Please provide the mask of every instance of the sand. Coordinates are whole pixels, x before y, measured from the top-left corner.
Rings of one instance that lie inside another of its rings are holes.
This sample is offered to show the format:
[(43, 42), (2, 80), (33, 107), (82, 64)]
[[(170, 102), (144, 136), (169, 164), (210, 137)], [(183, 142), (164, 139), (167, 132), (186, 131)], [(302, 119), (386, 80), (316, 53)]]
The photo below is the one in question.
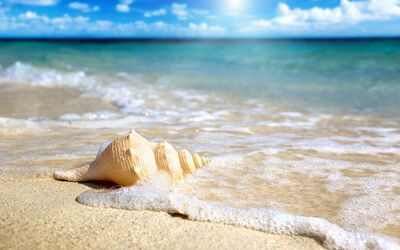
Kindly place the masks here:
[(191, 221), (177, 216), (173, 216), (163, 212), (143, 211), (130, 211), (126, 210), (91, 207), (80, 204), (75, 199), (80, 193), (97, 186), (57, 181), (48, 178), (19, 180), (0, 181), (0, 249), (83, 249), (87, 248), (108, 249), (257, 249), (323, 249), (316, 241), (310, 238), (268, 234), (248, 229), (218, 224)]
[(38, 117), (57, 118), (62, 115), (68, 113), (76, 113), (81, 114), (95, 110), (102, 110), (115, 111), (117, 107), (99, 98), (86, 96), (87, 97), (81, 97), (81, 92), (77, 89), (65, 86), (51, 87), (29, 86), (9, 83), (1, 85), (0, 98), (0, 116), (3, 117), (24, 118), (29, 117)]

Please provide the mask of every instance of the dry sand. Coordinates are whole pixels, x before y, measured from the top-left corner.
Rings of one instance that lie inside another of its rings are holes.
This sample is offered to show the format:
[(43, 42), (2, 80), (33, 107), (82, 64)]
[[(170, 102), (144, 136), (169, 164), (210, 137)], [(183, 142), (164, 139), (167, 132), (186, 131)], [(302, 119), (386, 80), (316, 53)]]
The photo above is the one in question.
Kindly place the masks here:
[(18, 181), (0, 181), (0, 249), (83, 249), (87, 248), (106, 249), (255, 249), (323, 249), (318, 243), (311, 238), (273, 235), (248, 229), (216, 224), (190, 221), (184, 218), (173, 216), (163, 212), (141, 211), (133, 211), (92, 207), (79, 204), (75, 199), (81, 192), (92, 188), (86, 185), (77, 183), (62, 182), (49, 179), (30, 179)]

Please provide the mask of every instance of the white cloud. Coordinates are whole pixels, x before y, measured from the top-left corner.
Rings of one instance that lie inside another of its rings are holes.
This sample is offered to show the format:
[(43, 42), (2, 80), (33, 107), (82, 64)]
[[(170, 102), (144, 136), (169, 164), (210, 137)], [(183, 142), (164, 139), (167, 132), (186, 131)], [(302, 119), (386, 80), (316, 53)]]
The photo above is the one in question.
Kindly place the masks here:
[(204, 16), (208, 17), (210, 16), (215, 17), (209, 14), (211, 13), (207, 10), (201, 9), (192, 9), (188, 8), (187, 4), (185, 4), (173, 3), (171, 6), (171, 10), (172, 14), (176, 16), (179, 20), (186, 20), (189, 18), (196, 16)]
[(19, 34), (39, 36), (42, 35), (79, 35), (83, 34), (88, 35), (126, 36), (145, 35), (168, 36), (174, 36), (178, 35), (185, 36), (193, 36), (197, 35), (210, 36), (218, 36), (225, 33), (225, 28), (218, 26), (211, 26), (205, 23), (194, 24), (193, 22), (186, 26), (177, 24), (171, 24), (160, 21), (158, 22), (147, 23), (142, 21), (136, 21), (124, 23), (116, 23), (106, 20), (92, 20), (88, 17), (82, 16), (73, 17), (67, 14), (59, 17), (51, 18), (45, 15), (40, 15), (32, 11), (28, 11), (17, 16), (0, 15), (0, 34)]
[(19, 18), (23, 20), (39, 20), (48, 21), (48, 17), (46, 16), (40, 16), (36, 14), (37, 13), (30, 11), (26, 11), (28, 12), (19, 15)]
[(146, 23), (142, 21), (136, 21), (134, 22), (117, 24), (113, 27), (114, 31), (118, 32), (119, 35), (134, 35), (139, 33), (150, 34), (167, 34), (175, 30), (175, 26), (174, 25), (170, 25), (166, 23), (161, 21), (152, 23)]
[(19, 18), (24, 19), (35, 19), (39, 16), (36, 13), (31, 11), (26, 11), (28, 12), (19, 15)]
[(129, 12), (130, 10), (130, 9), (129, 5), (121, 4), (117, 4), (116, 6), (116, 10), (119, 12)]
[(191, 12), (198, 15), (208, 15), (209, 13), (209, 11), (208, 10), (198, 9), (192, 9)]
[(95, 21), (94, 26), (94, 28), (95, 26), (97, 31), (103, 31), (107, 32), (108, 31), (113, 27), (113, 23), (111, 21), (97, 20), (99, 21)]
[(189, 23), (189, 29), (193, 34), (208, 35), (219, 35), (224, 34), (226, 30), (223, 27), (219, 26), (210, 26), (207, 24), (203, 22), (198, 24), (193, 23)]
[(66, 15), (54, 18), (50, 18), (45, 15), (38, 15), (36, 12), (28, 11), (16, 17), (10, 17), (4, 16), (0, 21), (0, 31), (13, 32), (22, 32), (22, 34), (38, 35), (45, 34), (52, 34), (63, 33), (67, 34), (72, 33), (77, 33), (88, 30), (96, 28), (97, 26), (89, 22), (89, 18), (81, 16), (73, 17)]
[(77, 2), (72, 2), (70, 3), (69, 3), (68, 7), (72, 9), (78, 10), (84, 12), (94, 12), (99, 10), (100, 9), (97, 5), (92, 7), (85, 3)]
[(13, 3), (27, 5), (45, 6), (49, 6), (58, 4), (59, 1), (57, 0), (8, 0), (8, 2)]
[(158, 16), (162, 16), (166, 14), (168, 12), (164, 9), (162, 8), (157, 10), (145, 12), (144, 15), (144, 16), (148, 18)]
[(187, 5), (186, 4), (182, 4), (174, 3), (172, 5), (172, 13), (180, 20), (186, 20), (188, 16), (189, 13), (187, 9)]
[(87, 26), (89, 22), (89, 18), (87, 17), (80, 16), (76, 17), (72, 17), (68, 15), (63, 15), (63, 16), (50, 19), (50, 23), (55, 30), (68, 30), (72, 29), (72, 30), (76, 29), (80, 29), (84, 30), (86, 26)]
[(120, 0), (118, 4), (116, 6), (116, 11), (121, 12), (125, 12), (125, 13), (130, 11), (130, 5), (135, 1), (133, 0)]
[(314, 7), (310, 9), (290, 8), (286, 3), (280, 3), (278, 6), (277, 17), (270, 19), (261, 19), (252, 21), (247, 27), (243, 27), (240, 31), (245, 32), (263, 32), (281, 30), (294, 30), (315, 29), (338, 28), (334, 25), (339, 25), (346, 26), (353, 25), (368, 21), (376, 21), (389, 20), (400, 16), (400, 0), (367, 0), (357, 1), (341, 0), (339, 6), (332, 8), (326, 8)]

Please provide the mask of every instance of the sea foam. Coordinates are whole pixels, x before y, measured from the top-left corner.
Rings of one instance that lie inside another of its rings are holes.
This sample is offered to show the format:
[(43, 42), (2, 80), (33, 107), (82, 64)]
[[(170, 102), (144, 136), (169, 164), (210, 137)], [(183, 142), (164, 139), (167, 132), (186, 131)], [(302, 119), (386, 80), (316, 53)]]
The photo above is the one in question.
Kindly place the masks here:
[(31, 86), (52, 87), (62, 86), (76, 88), (81, 92), (83, 96), (94, 96), (114, 104), (119, 108), (120, 112), (141, 106), (145, 102), (133, 94), (131, 90), (126, 84), (117, 81), (117, 78), (109, 79), (106, 76), (90, 75), (83, 71), (64, 71), (46, 68), (37, 67), (27, 63), (17, 62), (7, 68), (0, 68), (0, 83), (2, 82), (27, 85)]
[(347, 231), (338, 226), (320, 218), (297, 216), (270, 209), (258, 208), (237, 208), (224, 205), (219, 203), (200, 200), (196, 198), (176, 192), (173, 186), (163, 174), (160, 174), (143, 181), (137, 185), (108, 191), (87, 191), (81, 194), (77, 199), (80, 203), (93, 206), (108, 207), (135, 210), (152, 210), (185, 215), (191, 220), (218, 223), (243, 227), (274, 234), (299, 235), (314, 238), (321, 242), (323, 246), (329, 249), (400, 249), (400, 246), (394, 241), (387, 237), (363, 232)]
[[(68, 113), (61, 115), (58, 119), (44, 122), (31, 121), (35, 119), (26, 119), (33, 124), (37, 123), (40, 126), (58, 123), (55, 126), (80, 127), (85, 128), (119, 126), (117, 125), (126, 126), (134, 121), (155, 120), (159, 122), (179, 119), (183, 122), (192, 122), (196, 123), (201, 121), (218, 119), (217, 114), (211, 114), (201, 110), (194, 112), (192, 106), (196, 107), (200, 103), (204, 103), (208, 101), (207, 97), (199, 98), (200, 94), (188, 91), (178, 90), (169, 91), (166, 97), (161, 97), (166, 90), (161, 90), (156, 86), (138, 81), (138, 79), (122, 78), (117, 75), (90, 74), (84, 71), (62, 70), (35, 66), (28, 63), (20, 62), (16, 62), (12, 65), (4, 68), (0, 67), (0, 84), (6, 84), (25, 85), (35, 87), (67, 87), (74, 88), (80, 91), (82, 97), (95, 97), (112, 104), (119, 110), (115, 112), (104, 110), (95, 110), (84, 114)], [(168, 98), (175, 102), (184, 102), (186, 105), (171, 105)], [(3, 121), (0, 123), (6, 125), (10, 122), (15, 122), (15, 119), (11, 121)], [(42, 120), (47, 120), (44, 116)]]

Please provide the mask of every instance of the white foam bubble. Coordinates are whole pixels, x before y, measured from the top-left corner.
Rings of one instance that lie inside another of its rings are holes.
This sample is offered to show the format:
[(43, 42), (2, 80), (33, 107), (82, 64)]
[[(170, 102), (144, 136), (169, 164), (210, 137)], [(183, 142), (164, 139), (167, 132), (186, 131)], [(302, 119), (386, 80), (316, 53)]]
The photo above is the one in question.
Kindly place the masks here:
[(82, 117), (78, 114), (74, 113), (67, 113), (62, 115), (57, 119), (62, 120), (80, 120), (81, 118)]
[(124, 117), (108, 118), (101, 119), (101, 116), (97, 116), (95, 113), (91, 113), (83, 117), (76, 114), (69, 114), (61, 116), (59, 120), (31, 119), (17, 119), (4, 117), (0, 117), (0, 134), (10, 135), (40, 133), (51, 131), (54, 127), (54, 129), (62, 127), (71, 128), (89, 129), (108, 128), (122, 128), (124, 129), (132, 127), (133, 123), (137, 129), (138, 124), (145, 124), (152, 120), (144, 116), (136, 116), (132, 115)]
[(191, 122), (201, 122), (211, 120), (216, 120), (217, 118), (215, 115), (209, 112), (200, 110), (202, 111), (195, 111), (184, 116), (180, 119), (182, 123)]
[(299, 117), (302, 117), (303, 115), (302, 113), (296, 112), (281, 112), (280, 115), (288, 117), (297, 117), (295, 118)]
[(118, 117), (120, 116), (116, 114), (111, 112), (105, 111), (99, 111), (97, 112), (88, 112), (81, 115), (81, 118), (85, 120), (106, 120)]
[(141, 210), (145, 209), (186, 215), (192, 220), (219, 223), (249, 228), (269, 233), (292, 235), (300, 235), (314, 238), (322, 242), (323, 246), (329, 249), (400, 249), (396, 242), (387, 237), (363, 232), (350, 232), (345, 230), (340, 227), (320, 218), (297, 216), (270, 209), (256, 208), (237, 208), (231, 207), (218, 203), (205, 201), (186, 195), (181, 194), (176, 192), (166, 176), (161, 175), (157, 175), (137, 185), (116, 190), (96, 192), (94, 191), (88, 191), (78, 196), (77, 200), (81, 203), (94, 206), (120, 208), (125, 209)]
[(342, 205), (337, 217), (345, 226), (352, 227), (360, 227), (368, 229), (381, 229), (392, 223), (400, 220), (400, 214), (394, 211), (400, 211), (400, 195), (392, 195), (374, 192), (374, 193), (352, 198), (347, 201)]
[[(378, 166), (370, 163), (357, 163), (346, 161), (310, 157), (300, 160), (292, 160), (282, 159), (275, 157), (270, 157), (264, 161), (266, 168), (264, 171), (269, 175), (261, 174), (257, 175), (266, 180), (273, 179), (280, 182), (282, 181), (282, 176), (289, 175), (294, 172), (318, 177), (327, 181), (325, 188), (332, 193), (338, 193), (345, 192), (347, 196), (346, 200), (340, 205), (340, 209), (337, 212), (336, 221), (347, 228), (365, 228), (371, 230), (379, 230), (390, 224), (396, 224), (400, 219), (400, 201), (398, 196), (393, 191), (394, 188), (399, 186), (398, 178), (399, 174), (398, 164), (390, 164)], [(349, 176), (346, 175), (346, 171), (351, 171)], [(319, 193), (314, 195), (318, 197)]]
[(45, 130), (35, 122), (30, 120), (24, 119), (16, 119), (10, 118), (0, 117), (0, 134), (10, 135), (8, 136), (14, 135), (32, 133), (37, 132)]
[[(305, 150), (313, 150), (317, 152), (325, 153), (348, 154), (382, 154), (387, 153), (400, 154), (400, 148), (394, 147), (383, 140), (373, 139), (376, 141), (376, 145), (369, 145), (364, 143), (363, 140), (366, 138), (360, 138), (352, 139), (353, 144), (347, 145), (340, 144), (332, 139), (336, 138), (317, 138), (308, 138), (305, 140), (294, 141), (290, 142), (290, 143), (293, 148)], [(391, 140), (387, 142), (392, 142)]]

